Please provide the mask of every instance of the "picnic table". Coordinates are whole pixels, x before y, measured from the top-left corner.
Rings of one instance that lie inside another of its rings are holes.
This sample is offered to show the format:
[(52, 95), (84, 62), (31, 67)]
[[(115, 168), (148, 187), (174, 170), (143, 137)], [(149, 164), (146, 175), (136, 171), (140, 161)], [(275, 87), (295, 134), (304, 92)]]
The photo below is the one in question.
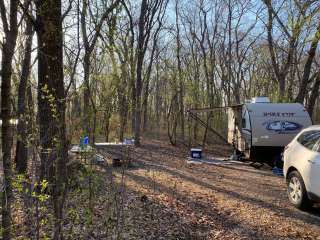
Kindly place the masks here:
[(120, 143), (112, 142), (105, 142), (103, 143), (95, 143), (95, 147), (101, 154), (110, 159), (112, 159), (112, 162), (114, 166), (119, 166), (123, 163), (130, 164), (132, 159), (132, 156), (134, 152), (134, 145), (133, 143), (119, 142)]

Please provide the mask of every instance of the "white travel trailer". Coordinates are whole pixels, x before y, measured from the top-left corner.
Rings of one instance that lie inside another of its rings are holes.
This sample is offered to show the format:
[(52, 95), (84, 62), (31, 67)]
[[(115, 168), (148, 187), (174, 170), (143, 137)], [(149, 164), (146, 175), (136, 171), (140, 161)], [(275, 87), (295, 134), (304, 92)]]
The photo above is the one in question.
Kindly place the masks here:
[(236, 106), (228, 108), (228, 143), (232, 144), (238, 153), (252, 160), (273, 163), (275, 156), (278, 156), (283, 150), (283, 149), (302, 129), (312, 125), (312, 122), (309, 115), (304, 106), (298, 103), (270, 103), (269, 99), (265, 97), (256, 97), (249, 102)]

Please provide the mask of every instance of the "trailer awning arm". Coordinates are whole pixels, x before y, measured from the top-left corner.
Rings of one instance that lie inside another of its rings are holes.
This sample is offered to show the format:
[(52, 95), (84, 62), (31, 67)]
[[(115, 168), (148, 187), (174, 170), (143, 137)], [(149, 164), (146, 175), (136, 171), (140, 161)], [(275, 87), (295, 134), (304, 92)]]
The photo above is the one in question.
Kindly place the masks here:
[(232, 109), (243, 108), (241, 107), (245, 104), (236, 104), (236, 105), (220, 106), (209, 108), (198, 108), (188, 109), (187, 112), (193, 113), (210, 112), (215, 111), (219, 109), (234, 108)]
[(206, 128), (217, 136), (225, 143), (229, 144), (226, 138), (223, 136), (217, 131), (211, 127), (209, 126), (195, 114), (197, 113), (195, 112), (188, 111), (189, 116), (195, 120), (201, 124), (199, 125), (201, 125)]

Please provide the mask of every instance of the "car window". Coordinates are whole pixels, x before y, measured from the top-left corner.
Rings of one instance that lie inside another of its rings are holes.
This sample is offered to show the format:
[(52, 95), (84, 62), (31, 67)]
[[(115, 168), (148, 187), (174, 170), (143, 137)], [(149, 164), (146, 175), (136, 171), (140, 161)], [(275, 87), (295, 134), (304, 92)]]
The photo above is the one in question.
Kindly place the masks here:
[(315, 143), (312, 149), (314, 151), (320, 152), (320, 139), (316, 142), (316, 145)]
[(320, 131), (316, 131), (314, 130), (312, 131), (308, 131), (304, 132), (298, 137), (297, 141), (304, 146), (309, 149), (314, 151), (318, 151), (319, 150), (319, 146), (318, 143), (320, 139)]

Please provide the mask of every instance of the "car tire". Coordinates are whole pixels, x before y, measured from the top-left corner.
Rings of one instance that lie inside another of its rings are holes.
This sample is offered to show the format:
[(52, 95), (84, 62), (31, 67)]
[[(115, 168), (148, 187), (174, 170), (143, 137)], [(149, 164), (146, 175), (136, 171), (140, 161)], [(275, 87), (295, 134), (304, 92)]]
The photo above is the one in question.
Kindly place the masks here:
[(288, 197), (291, 203), (296, 207), (303, 210), (310, 208), (313, 204), (311, 200), (308, 197), (304, 182), (300, 174), (296, 171), (291, 171), (293, 172), (290, 172), (287, 178), (287, 191)]

